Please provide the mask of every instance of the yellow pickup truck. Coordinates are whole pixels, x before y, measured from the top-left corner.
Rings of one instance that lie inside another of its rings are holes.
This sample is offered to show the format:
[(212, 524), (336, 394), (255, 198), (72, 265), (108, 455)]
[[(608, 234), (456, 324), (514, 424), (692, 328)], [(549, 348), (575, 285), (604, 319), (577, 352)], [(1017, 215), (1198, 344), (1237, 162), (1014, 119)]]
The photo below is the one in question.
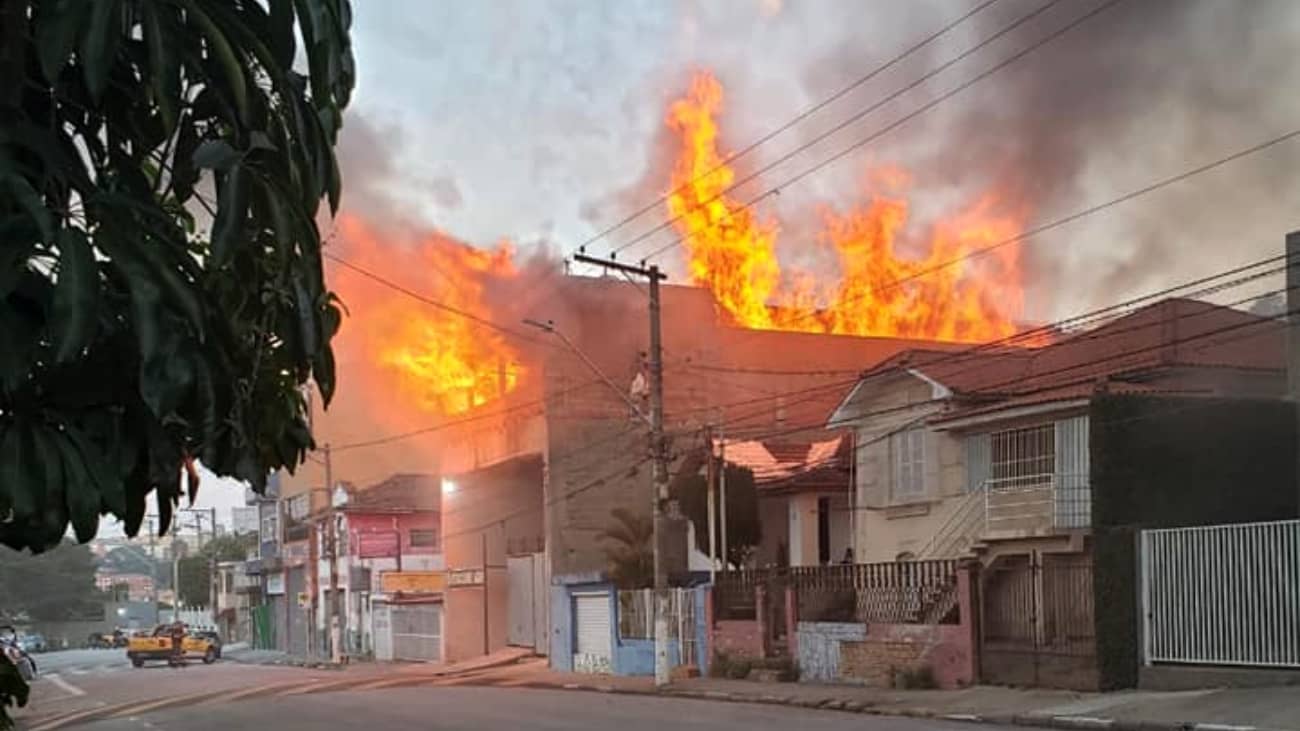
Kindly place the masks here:
[[(130, 638), (127, 648), (127, 656), (133, 666), (139, 668), (149, 661), (173, 661), (171, 627), (167, 625), (160, 625), (148, 636), (136, 636)], [(218, 651), (214, 642), (208, 638), (193, 635), (187, 632), (182, 643), (183, 655), (185, 659), (198, 658), (205, 664), (212, 664), (218, 657)]]

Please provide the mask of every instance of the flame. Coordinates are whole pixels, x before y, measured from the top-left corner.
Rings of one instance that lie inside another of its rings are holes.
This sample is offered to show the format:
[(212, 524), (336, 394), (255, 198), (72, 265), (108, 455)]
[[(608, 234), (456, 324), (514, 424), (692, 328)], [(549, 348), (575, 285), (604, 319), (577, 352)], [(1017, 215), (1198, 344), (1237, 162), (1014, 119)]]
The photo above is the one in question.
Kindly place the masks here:
[(977, 259), (962, 260), (973, 251), (1011, 238), (1022, 230), (1022, 216), (1001, 210), (996, 195), (986, 195), (953, 216), (933, 225), (918, 255), (903, 254), (910, 206), (895, 192), (908, 186), (911, 177), (898, 167), (871, 170), (871, 200), (842, 211), (824, 208), (819, 243), (832, 250), (840, 275), (837, 283), (825, 285), (809, 272), (784, 273), (777, 256), (778, 223), (762, 217), (727, 192), (736, 177), (720, 150), (717, 118), (723, 106), (723, 88), (711, 74), (697, 73), (686, 96), (671, 105), (665, 122), (681, 142), (672, 173), (668, 210), (686, 247), (690, 277), (712, 291), (719, 304), (743, 327), (962, 341), (987, 341), (1014, 334), (1023, 299), (1018, 255), (1014, 247), (1003, 247)]
[[(403, 293), (371, 281), (354, 270), (339, 267), (333, 281), (351, 315), (340, 337), (360, 361), (377, 366), (384, 386), (395, 387), (404, 403), (425, 414), (452, 415), (463, 413), (517, 389), (523, 374), (518, 351), (498, 332), (459, 314), (438, 310)], [(366, 270), (408, 286), (431, 299), (485, 320), (493, 320), (493, 308), (486, 291), (490, 282), (514, 280), (518, 274), (513, 263), (514, 249), (507, 241), (489, 249), (476, 248), (440, 233), (429, 234), (406, 246), (395, 245), (356, 217), (342, 216), (338, 226), (349, 260)]]

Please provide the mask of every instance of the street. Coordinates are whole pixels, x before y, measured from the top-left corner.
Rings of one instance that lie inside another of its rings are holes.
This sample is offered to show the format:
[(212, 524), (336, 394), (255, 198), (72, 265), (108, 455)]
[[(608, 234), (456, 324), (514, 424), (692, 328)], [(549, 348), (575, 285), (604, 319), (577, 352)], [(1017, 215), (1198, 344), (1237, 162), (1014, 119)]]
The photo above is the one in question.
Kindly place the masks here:
[[(255, 688), (277, 687), (281, 685), (305, 685), (337, 678), (336, 673), (290, 668), (239, 664), (226, 660), (210, 665), (195, 664), (179, 669), (160, 664), (151, 664), (139, 669), (133, 668), (126, 659), (124, 650), (72, 650), (40, 654), (36, 656), (41, 675), (32, 685), (29, 706), (17, 711), (15, 717), (28, 727), (36, 727), (50, 719), (110, 707), (150, 704), (161, 700), (185, 697), (218, 697)], [(348, 674), (359, 679), (365, 677), (366, 668)]]
[(612, 729), (636, 731), (674, 727), (680, 729), (741, 729), (796, 728), (829, 731), (853, 729), (876, 731), (941, 731), (970, 729), (962, 724), (779, 707), (569, 691), (511, 688), (440, 687), (328, 693), (313, 696), (310, 704), (291, 698), (273, 698), (187, 708), (95, 722), (79, 728), (97, 731), (122, 731), (144, 729), (183, 729), (187, 731), (225, 731), (229, 728), (274, 726), (279, 731), (306, 731), (318, 729)]

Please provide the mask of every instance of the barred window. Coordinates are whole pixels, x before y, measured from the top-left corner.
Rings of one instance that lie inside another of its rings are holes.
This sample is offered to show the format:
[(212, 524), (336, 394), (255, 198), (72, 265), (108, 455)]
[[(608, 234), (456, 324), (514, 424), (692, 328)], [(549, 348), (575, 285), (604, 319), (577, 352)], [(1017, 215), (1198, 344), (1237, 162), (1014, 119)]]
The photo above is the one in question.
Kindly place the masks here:
[(998, 432), (991, 435), (991, 483), (998, 487), (1035, 487), (1051, 483), (1055, 470), (1056, 456), (1055, 423)]

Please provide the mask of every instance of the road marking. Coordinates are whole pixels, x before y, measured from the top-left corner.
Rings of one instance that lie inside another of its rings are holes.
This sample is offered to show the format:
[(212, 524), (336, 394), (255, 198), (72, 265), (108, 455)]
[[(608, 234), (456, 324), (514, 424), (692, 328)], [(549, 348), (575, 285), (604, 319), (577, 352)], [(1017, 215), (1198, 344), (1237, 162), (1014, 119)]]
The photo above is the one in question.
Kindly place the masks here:
[(48, 680), (68, 694), (75, 697), (85, 695), (85, 691), (63, 679), (59, 674), (56, 673), (44, 676)]

